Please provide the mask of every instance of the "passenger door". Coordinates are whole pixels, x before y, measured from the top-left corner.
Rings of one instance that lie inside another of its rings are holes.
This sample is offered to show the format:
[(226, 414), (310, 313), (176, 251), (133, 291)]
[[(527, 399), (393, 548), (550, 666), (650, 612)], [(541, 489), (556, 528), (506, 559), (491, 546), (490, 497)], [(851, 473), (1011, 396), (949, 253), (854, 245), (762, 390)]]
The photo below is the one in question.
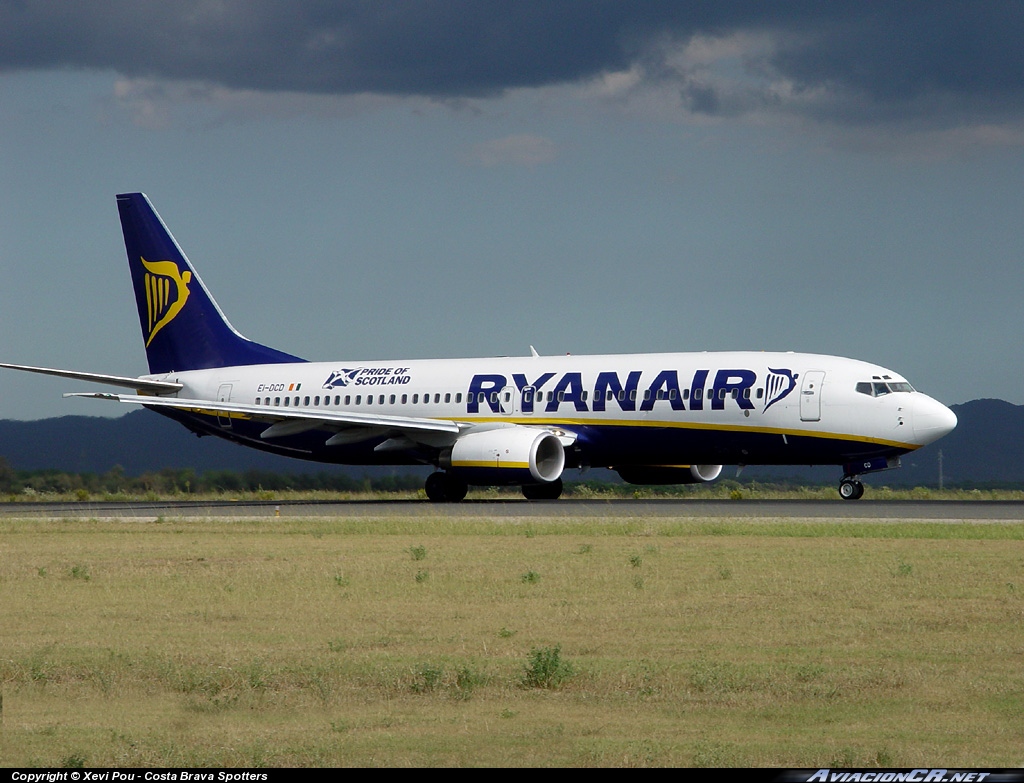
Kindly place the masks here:
[(820, 421), (821, 415), (821, 389), (825, 372), (823, 371), (812, 370), (804, 373), (801, 390), (800, 401), (800, 417), (802, 421)]

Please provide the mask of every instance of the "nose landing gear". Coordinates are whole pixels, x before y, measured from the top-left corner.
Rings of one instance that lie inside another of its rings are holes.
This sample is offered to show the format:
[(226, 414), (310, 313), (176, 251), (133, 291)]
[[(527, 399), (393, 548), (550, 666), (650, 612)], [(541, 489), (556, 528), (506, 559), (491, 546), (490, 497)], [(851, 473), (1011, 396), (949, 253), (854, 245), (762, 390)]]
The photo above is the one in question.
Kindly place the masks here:
[(860, 480), (860, 475), (898, 468), (902, 465), (899, 457), (879, 457), (861, 462), (851, 462), (843, 465), (844, 474), (839, 486), (840, 497), (845, 500), (858, 500), (864, 495), (864, 487)]
[(858, 500), (864, 495), (864, 487), (861, 481), (855, 476), (845, 476), (840, 483), (839, 488), (840, 497), (845, 500)]

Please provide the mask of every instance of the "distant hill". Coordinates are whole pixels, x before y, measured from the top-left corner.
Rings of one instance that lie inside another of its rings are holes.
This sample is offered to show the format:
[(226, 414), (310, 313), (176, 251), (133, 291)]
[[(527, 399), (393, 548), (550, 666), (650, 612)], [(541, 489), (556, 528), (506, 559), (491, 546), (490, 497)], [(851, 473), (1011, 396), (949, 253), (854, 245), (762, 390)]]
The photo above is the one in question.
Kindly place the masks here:
[(374, 476), (420, 472), (426, 473), (429, 469), (414, 467), (364, 467), (335, 466), (278, 456), (245, 447), (214, 437), (198, 437), (182, 426), (163, 416), (139, 409), (119, 418), (71, 416), (31, 421), (0, 420), (0, 454), (14, 470), (56, 469), (63, 472), (103, 474), (119, 464), (130, 477), (167, 468), (192, 468), (198, 473), (219, 470), (239, 471), (260, 470), (291, 474), (315, 473), (336, 471), (355, 476)]
[[(104, 473), (119, 464), (127, 475), (135, 476), (165, 468), (192, 468), (199, 473), (214, 470), (263, 470), (294, 474), (336, 470), (356, 477), (428, 472), (428, 467), (364, 467), (332, 466), (275, 456), (210, 437), (199, 438), (171, 420), (148, 411), (137, 410), (119, 418), (71, 416), (33, 421), (0, 420), (0, 455), (16, 470), (54, 469), (71, 473)], [(945, 484), (1024, 483), (1024, 407), (989, 398), (951, 406), (960, 421), (956, 430), (938, 442), (903, 458), (903, 469), (871, 477), (870, 484), (937, 486), (939, 479), (939, 451)], [(743, 470), (741, 479), (773, 480), (781, 478), (837, 484), (839, 477), (837, 467), (786, 467), (776, 468), (750, 467)], [(605, 471), (594, 471), (589, 477), (600, 478), (616, 477)], [(580, 476), (576, 471), (566, 473), (570, 481)], [(723, 471), (723, 478), (735, 476), (734, 470)]]
[[(897, 486), (938, 486), (940, 469), (939, 458), (941, 452), (943, 481), (946, 486), (1002, 484), (1024, 484), (1024, 408), (1001, 400), (982, 399), (950, 406), (958, 418), (958, 426), (953, 432), (935, 443), (903, 456), (901, 469), (871, 475), (865, 480), (870, 484)], [(816, 467), (786, 466), (782, 467), (748, 467), (741, 473), (741, 480), (770, 480), (789, 479), (818, 483), (838, 483), (840, 476), (836, 467)], [(734, 471), (723, 471), (723, 478), (735, 476)]]

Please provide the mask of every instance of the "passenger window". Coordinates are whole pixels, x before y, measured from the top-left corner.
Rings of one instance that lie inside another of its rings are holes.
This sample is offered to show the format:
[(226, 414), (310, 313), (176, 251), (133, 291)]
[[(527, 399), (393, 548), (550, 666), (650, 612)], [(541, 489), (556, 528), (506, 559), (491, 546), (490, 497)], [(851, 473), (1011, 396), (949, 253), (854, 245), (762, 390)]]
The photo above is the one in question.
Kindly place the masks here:
[(308, 396), (307, 395), (304, 399), (303, 405), (308, 406), (310, 405), (310, 397)]
[(270, 405), (270, 399), (271, 398), (268, 397), (264, 398), (264, 405)]
[(361, 404), (362, 399), (361, 395), (356, 395), (355, 400), (355, 405), (357, 405), (357, 406)]
[(437, 393), (434, 396), (434, 403), (436, 404), (440, 403), (440, 395), (441, 394)]
[(405, 405), (406, 403), (407, 405), (408, 396), (407, 394), (403, 394), (401, 397), (401, 404)]
[(275, 397), (274, 404), (276, 406), (280, 406), (280, 399), (279, 397)]
[(444, 399), (445, 403), (450, 403), (451, 401), (451, 393), (446, 393)]
[(390, 404), (395, 404), (396, 400), (396, 396), (392, 394), (389, 399)]
[(259, 406), (260, 404), (260, 398), (257, 397), (255, 400), (255, 405)]
[(461, 403), (462, 401), (462, 394), (457, 392), (456, 397), (456, 403)]
[(284, 398), (284, 407), (288, 407), (289, 405), (289, 398), (285, 397), (287, 398)]

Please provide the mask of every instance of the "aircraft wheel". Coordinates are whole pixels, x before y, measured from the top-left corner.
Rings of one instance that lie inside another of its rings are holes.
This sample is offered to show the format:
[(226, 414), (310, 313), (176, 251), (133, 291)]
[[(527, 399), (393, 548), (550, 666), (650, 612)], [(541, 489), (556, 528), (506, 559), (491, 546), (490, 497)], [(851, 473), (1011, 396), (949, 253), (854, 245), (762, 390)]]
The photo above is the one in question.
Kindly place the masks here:
[(848, 478), (844, 478), (839, 486), (839, 493), (841, 498), (845, 500), (858, 500), (864, 495), (864, 486), (859, 480)]
[(446, 476), (446, 492), (448, 502), (460, 502), (465, 499), (468, 489), (466, 482), (455, 476), (448, 474)]
[(442, 472), (436, 472), (427, 477), (425, 484), (425, 490), (428, 498), (431, 502), (438, 503), (447, 501), (446, 483), (446, 475)]
[(561, 479), (556, 479), (555, 481), (544, 484), (531, 484), (522, 486), (522, 492), (525, 498), (529, 500), (557, 500), (563, 492), (563, 483)]
[(433, 503), (452, 502), (458, 502), (464, 499), (468, 490), (466, 483), (460, 479), (444, 472), (439, 471), (429, 475), (425, 483), (425, 489), (428, 499)]

